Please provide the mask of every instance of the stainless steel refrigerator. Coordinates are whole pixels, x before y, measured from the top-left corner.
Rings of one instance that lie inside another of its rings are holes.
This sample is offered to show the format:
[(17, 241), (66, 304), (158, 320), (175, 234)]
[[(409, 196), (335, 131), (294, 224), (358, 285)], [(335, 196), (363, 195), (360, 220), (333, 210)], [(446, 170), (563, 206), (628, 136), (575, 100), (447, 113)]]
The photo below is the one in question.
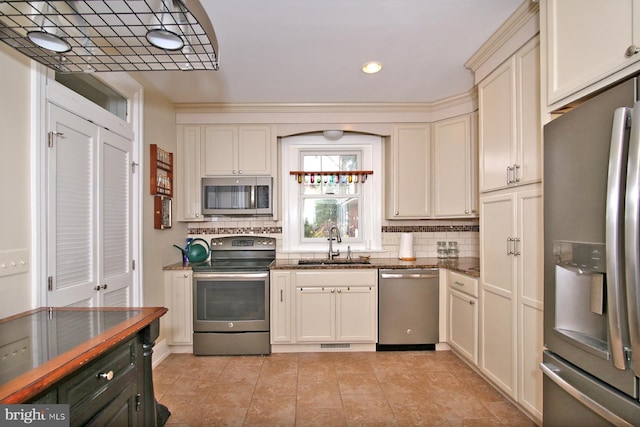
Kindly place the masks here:
[(622, 82), (574, 108), (547, 124), (544, 129), (544, 310), (543, 397), (543, 426), (640, 426), (640, 151), (640, 109), (638, 79), (633, 78)]

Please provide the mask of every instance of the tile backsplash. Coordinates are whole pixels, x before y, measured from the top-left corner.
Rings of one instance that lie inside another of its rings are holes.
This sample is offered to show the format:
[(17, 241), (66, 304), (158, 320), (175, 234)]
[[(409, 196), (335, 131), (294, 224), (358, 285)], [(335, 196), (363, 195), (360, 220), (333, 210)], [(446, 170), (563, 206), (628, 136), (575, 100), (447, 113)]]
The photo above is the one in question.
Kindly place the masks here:
[[(373, 252), (369, 254), (374, 258), (397, 258), (400, 244), (400, 234), (408, 232), (413, 234), (415, 257), (437, 257), (437, 251), (436, 247), (438, 241), (457, 241), (460, 257), (479, 257), (479, 224), (478, 219), (451, 219), (447, 220), (383, 221), (382, 234), (383, 252)], [(255, 219), (231, 219), (212, 222), (188, 223), (188, 229), (189, 237), (199, 237), (208, 240), (214, 237), (228, 235), (263, 235), (276, 238), (277, 259), (298, 259), (302, 257), (310, 257), (310, 253), (283, 253), (282, 248), (282, 227), (280, 222)], [(319, 252), (318, 256), (327, 255)]]

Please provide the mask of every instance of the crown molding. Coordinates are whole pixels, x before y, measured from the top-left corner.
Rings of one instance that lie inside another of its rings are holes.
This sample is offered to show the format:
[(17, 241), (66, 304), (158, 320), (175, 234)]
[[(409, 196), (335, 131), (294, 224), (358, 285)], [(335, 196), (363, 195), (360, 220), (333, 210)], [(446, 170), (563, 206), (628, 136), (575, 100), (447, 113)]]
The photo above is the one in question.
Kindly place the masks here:
[(464, 67), (475, 73), (480, 67), (483, 64), (513, 37), (528, 22), (532, 19), (536, 18), (539, 12), (539, 3), (535, 0), (524, 0), (522, 4), (516, 10), (471, 57), (465, 62)]
[(191, 103), (175, 104), (176, 114), (191, 113), (420, 113), (429, 114), (467, 104), (473, 105), (473, 109), (477, 109), (477, 93), (474, 88), (467, 92), (434, 102), (418, 103)]

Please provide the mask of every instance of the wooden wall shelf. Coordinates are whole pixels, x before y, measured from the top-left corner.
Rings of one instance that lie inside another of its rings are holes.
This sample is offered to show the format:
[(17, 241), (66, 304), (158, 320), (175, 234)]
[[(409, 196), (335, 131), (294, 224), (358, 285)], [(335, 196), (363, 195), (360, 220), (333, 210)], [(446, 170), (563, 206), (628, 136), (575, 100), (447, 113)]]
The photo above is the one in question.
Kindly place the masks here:
[(151, 195), (161, 195), (169, 197), (173, 197), (173, 155), (174, 154), (159, 148), (156, 144), (150, 144), (150, 191)]

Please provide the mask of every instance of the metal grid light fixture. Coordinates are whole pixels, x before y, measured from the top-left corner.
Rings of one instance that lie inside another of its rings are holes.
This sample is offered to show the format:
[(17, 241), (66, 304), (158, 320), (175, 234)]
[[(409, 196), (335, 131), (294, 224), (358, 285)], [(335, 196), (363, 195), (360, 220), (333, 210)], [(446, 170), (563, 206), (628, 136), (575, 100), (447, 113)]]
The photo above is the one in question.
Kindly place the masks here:
[(208, 16), (198, 0), (83, 0), (51, 1), (1, 0), (0, 5), (0, 40), (32, 59), (60, 72), (142, 71), (181, 70), (218, 70), (218, 48), (216, 36)]

